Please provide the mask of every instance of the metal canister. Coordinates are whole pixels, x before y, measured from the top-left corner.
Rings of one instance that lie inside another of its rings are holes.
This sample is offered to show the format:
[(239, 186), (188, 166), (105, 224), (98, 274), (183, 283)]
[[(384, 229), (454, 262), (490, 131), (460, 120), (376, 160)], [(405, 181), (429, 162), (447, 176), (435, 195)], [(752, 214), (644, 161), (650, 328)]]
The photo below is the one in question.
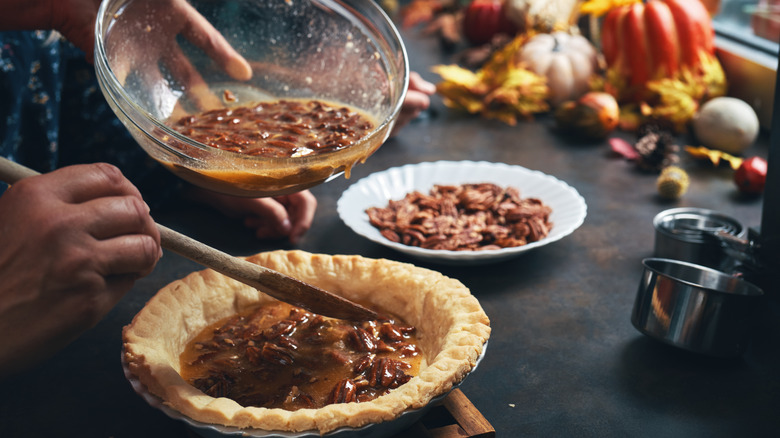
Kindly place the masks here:
[(654, 253), (655, 257), (672, 259), (684, 261), (705, 266), (718, 270), (727, 271), (734, 267), (735, 261), (728, 253), (722, 240), (718, 235), (726, 234), (741, 238), (745, 235), (745, 229), (739, 221), (726, 215), (711, 210), (696, 208), (676, 208), (663, 211), (654, 217), (653, 224), (655, 231), (655, 242)]
[(700, 265), (675, 260), (656, 258), (643, 259), (644, 269), (632, 312), (631, 322), (640, 332), (665, 343), (694, 352), (720, 357), (734, 357), (743, 353), (754, 328), (755, 312), (762, 302), (763, 292), (760, 288), (740, 278)]

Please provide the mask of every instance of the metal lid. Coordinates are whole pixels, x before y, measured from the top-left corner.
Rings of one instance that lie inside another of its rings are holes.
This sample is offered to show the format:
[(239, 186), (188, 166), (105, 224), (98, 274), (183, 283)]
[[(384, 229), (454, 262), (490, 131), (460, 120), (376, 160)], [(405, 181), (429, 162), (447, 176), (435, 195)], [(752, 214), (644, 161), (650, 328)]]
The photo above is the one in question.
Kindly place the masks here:
[(722, 231), (735, 236), (741, 236), (745, 228), (736, 220), (728, 216), (710, 210), (695, 208), (677, 208), (661, 212), (654, 218), (653, 223), (656, 230), (672, 238), (688, 242), (696, 242), (703, 243), (710, 240), (716, 232)]

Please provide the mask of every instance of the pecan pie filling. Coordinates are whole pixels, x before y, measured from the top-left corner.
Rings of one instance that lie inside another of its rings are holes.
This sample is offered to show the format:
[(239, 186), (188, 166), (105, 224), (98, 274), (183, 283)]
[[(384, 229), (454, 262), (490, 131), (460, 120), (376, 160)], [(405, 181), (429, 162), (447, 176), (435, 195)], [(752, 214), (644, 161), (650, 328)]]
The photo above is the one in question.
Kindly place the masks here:
[(207, 111), (199, 114), (184, 116), (171, 125), (173, 129), (203, 144), (220, 149), (250, 155), (274, 158), (297, 157), (326, 153), (349, 147), (370, 133), (374, 126), (369, 117), (350, 107), (332, 104), (317, 100), (296, 100), (292, 99), (266, 102)]
[(370, 401), (405, 383), (418, 373), (421, 360), (416, 338), (415, 328), (393, 318), (355, 323), (327, 318), (281, 302), (271, 302), (251, 311), (235, 315), (209, 326), (187, 345), (180, 357), (182, 378), (211, 397), (227, 397), (242, 405), (284, 409), (292, 411), (304, 408), (318, 408), (329, 404)]

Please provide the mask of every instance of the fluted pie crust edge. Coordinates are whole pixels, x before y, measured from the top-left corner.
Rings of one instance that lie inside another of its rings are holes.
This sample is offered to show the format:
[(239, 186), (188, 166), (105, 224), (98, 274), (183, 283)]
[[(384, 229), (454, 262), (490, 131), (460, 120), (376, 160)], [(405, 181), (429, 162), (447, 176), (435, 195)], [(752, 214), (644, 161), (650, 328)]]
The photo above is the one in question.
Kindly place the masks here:
[(123, 330), (124, 358), (130, 372), (153, 394), (162, 399), (165, 404), (198, 422), (272, 431), (302, 432), (312, 430), (323, 434), (344, 426), (357, 428), (369, 424), (393, 420), (409, 409), (422, 408), (434, 398), (447, 392), (473, 369), (490, 335), (489, 319), (476, 299), (462, 283), (437, 272), (401, 262), (350, 255), (323, 255), (294, 250), (266, 252), (247, 257), (249, 261), (268, 267), (370, 307), (374, 306), (401, 317), (406, 323), (416, 327), (423, 358), (419, 374), (403, 385), (370, 402), (336, 404), (317, 409), (284, 410), (242, 406), (230, 399), (210, 397), (187, 383), (179, 374), (179, 356), (186, 344), (205, 327), (221, 319), (274, 299), (252, 288), (209, 269), (195, 272), (162, 288)]

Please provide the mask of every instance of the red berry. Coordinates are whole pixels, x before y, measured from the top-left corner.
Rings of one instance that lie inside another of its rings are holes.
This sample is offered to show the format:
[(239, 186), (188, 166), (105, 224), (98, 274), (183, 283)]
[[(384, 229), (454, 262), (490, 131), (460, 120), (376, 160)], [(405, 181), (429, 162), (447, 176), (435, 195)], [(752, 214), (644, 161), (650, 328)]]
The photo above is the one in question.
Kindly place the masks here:
[(734, 174), (734, 180), (738, 188), (742, 193), (751, 194), (758, 194), (763, 192), (766, 180), (767, 170), (767, 161), (760, 157), (751, 157), (744, 160)]

